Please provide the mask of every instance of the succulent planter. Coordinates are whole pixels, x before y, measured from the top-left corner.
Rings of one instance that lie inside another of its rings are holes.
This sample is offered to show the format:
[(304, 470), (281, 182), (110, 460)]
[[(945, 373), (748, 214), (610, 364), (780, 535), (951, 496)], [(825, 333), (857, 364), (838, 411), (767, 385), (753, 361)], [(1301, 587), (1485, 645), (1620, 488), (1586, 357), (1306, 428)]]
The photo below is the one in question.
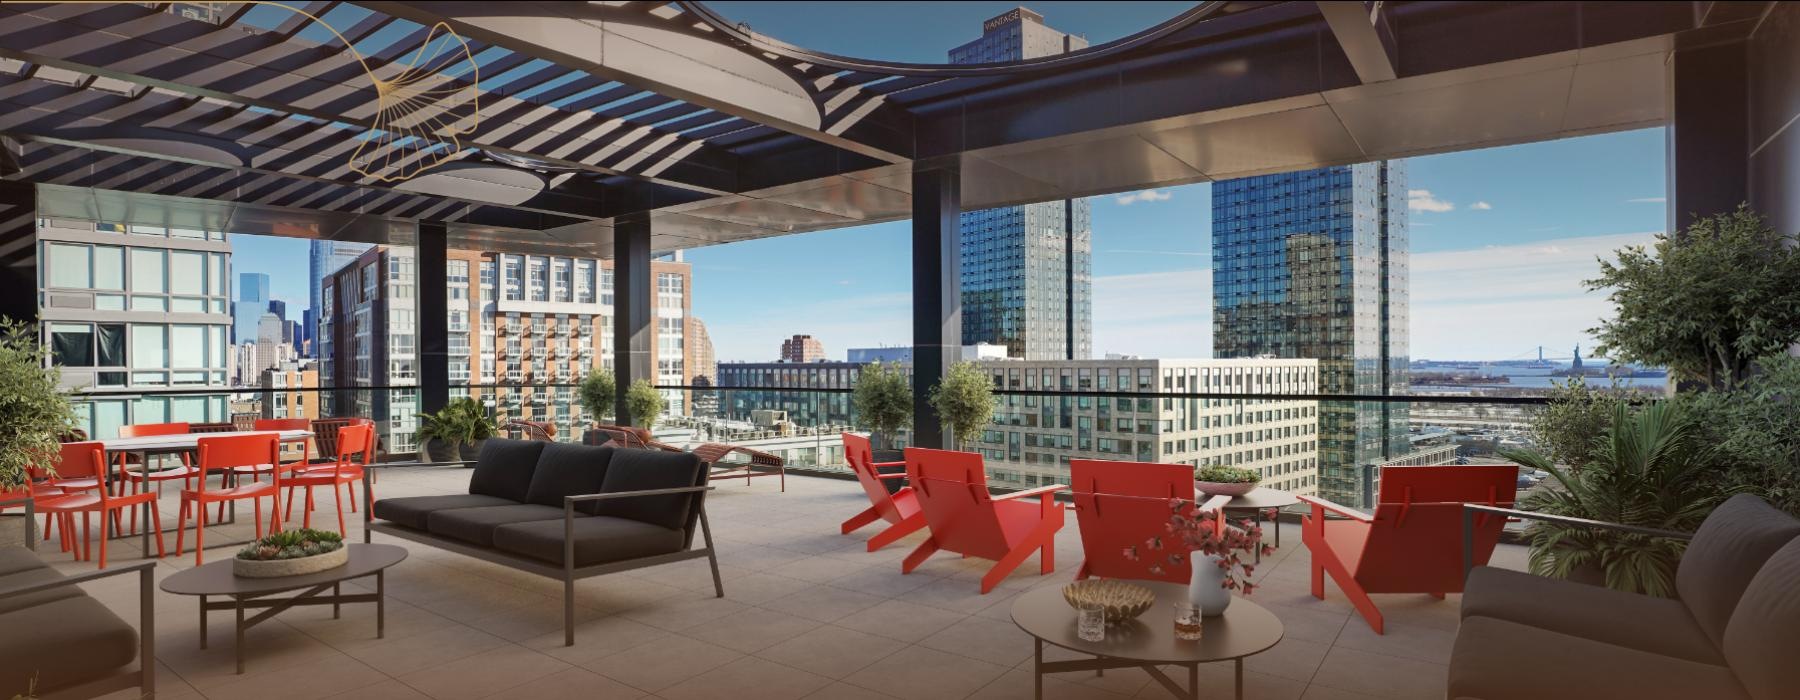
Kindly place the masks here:
[(348, 547), (344, 546), (332, 551), (317, 555), (292, 559), (254, 560), (237, 558), (233, 560), (234, 574), (239, 577), (260, 578), (271, 578), (311, 574), (342, 566), (347, 563)]
[(458, 461), (462, 459), (457, 445), (434, 438), (430, 438), (420, 443), (418, 454), (419, 462), (449, 462)]
[(1207, 497), (1216, 496), (1225, 496), (1234, 497), (1243, 496), (1258, 486), (1258, 482), (1218, 482), (1196, 481), (1195, 486), (1197, 492)]

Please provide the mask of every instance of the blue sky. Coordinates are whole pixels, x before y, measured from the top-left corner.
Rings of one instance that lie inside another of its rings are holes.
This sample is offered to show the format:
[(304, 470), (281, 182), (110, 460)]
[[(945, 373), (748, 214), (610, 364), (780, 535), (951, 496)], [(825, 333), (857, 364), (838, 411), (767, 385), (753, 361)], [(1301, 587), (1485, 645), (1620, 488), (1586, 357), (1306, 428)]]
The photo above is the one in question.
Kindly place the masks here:
[[(1412, 356), (1425, 358), (1502, 359), (1531, 355), (1540, 343), (1559, 356), (1575, 344), (1593, 345), (1584, 331), (1608, 311), (1602, 295), (1583, 291), (1579, 282), (1595, 273), (1595, 257), (1648, 239), (1665, 226), (1663, 131), (1656, 129), (1409, 159), (1412, 233)], [(695, 267), (694, 312), (706, 321), (720, 360), (769, 360), (777, 354), (780, 338), (808, 332), (823, 340), (829, 356), (842, 358), (847, 347), (908, 343), (910, 332), (909, 223), (897, 222), (690, 250), (686, 257)], [(1093, 198), (1095, 352), (1186, 358), (1210, 356), (1210, 184)], [(892, 60), (941, 61), (948, 49), (977, 37), (982, 21), (1016, 6), (1009, 2), (850, 3), (711, 2), (723, 14), (779, 39), (829, 52)], [(1173, 16), (1191, 5), (1183, 2), (1032, 2), (1052, 27), (1084, 34), (1097, 43), (1119, 38)], [(304, 240), (258, 238), (234, 247), (236, 270), (270, 272), (274, 297), (290, 300), (290, 316), (297, 320), (307, 294), (306, 276), (294, 272), (306, 260)], [(757, 293), (745, 294), (745, 279)]]

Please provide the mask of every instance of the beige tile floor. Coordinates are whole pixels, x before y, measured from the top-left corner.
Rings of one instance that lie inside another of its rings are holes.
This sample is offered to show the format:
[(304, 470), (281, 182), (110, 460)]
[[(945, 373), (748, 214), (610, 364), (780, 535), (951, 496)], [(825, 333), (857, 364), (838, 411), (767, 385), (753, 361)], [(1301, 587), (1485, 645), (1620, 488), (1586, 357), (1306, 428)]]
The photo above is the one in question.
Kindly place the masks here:
[[(873, 554), (863, 550), (870, 531), (840, 536), (838, 523), (867, 504), (854, 482), (795, 476), (782, 494), (773, 478), (723, 483), (708, 499), (727, 596), (713, 598), (704, 560), (589, 579), (578, 586), (578, 640), (573, 648), (560, 645), (560, 583), (403, 541), (411, 556), (388, 574), (387, 638), (375, 639), (372, 605), (348, 606), (336, 621), (327, 608), (295, 608), (250, 631), (247, 673), (235, 675), (228, 614), (214, 613), (211, 649), (198, 649), (196, 599), (158, 593), (156, 643), (160, 697), (169, 699), (476, 698), (859, 699), (1027, 698), (1032, 693), (1032, 641), (1009, 621), (1011, 600), (1025, 590), (1069, 581), (1082, 552), (1073, 516), (1057, 540), (1055, 574), (1040, 577), (1031, 561), (987, 596), (977, 593), (985, 562), (941, 554), (908, 576), (899, 573), (899, 561), (924, 535), (917, 535)], [(1308, 558), (1296, 525), (1285, 524), (1282, 548), (1255, 571), (1262, 586), (1252, 597), (1285, 621), (1285, 640), (1246, 663), (1246, 697), (1270, 699), (1442, 698), (1459, 597), (1439, 601), (1424, 595), (1376, 596), (1387, 617), (1387, 635), (1374, 635), (1332, 584), (1321, 601), (1307, 592)], [(1054, 698), (1168, 697), (1143, 671), (1050, 676), (1045, 693)], [(464, 492), (467, 470), (421, 469), (387, 472), (376, 486), (379, 496)], [(90, 585), (88, 590), (128, 620), (137, 620), (136, 582), (121, 577)], [(1230, 697), (1231, 667), (1218, 663), (1202, 668), (1203, 697)], [(249, 525), (211, 527), (209, 544), (245, 539)], [(114, 540), (113, 562), (139, 561), (137, 539)], [(193, 565), (194, 554), (174, 555), (158, 563), (158, 578)], [(92, 568), (58, 553), (55, 541), (42, 548), (68, 572)], [(1504, 546), (1495, 563), (1518, 567), (1523, 550)], [(222, 544), (208, 550), (209, 561), (226, 559), (237, 547)], [(174, 501), (164, 499), (164, 522), (173, 525)], [(360, 513), (350, 534), (360, 542)]]

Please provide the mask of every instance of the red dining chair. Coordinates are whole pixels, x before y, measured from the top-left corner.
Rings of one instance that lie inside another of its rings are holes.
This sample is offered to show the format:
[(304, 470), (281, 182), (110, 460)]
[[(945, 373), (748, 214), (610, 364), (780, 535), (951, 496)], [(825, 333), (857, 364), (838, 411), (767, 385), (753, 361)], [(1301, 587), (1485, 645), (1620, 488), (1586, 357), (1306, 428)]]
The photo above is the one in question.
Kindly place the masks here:
[[(309, 462), (309, 453), (306, 443), (300, 443), (300, 460), (272, 465), (267, 464), (235, 467), (229, 470), (233, 485), (238, 484), (244, 476), (248, 476), (254, 481), (260, 481), (261, 475), (273, 473), (277, 469), (288, 471), (306, 466)], [(312, 426), (310, 420), (303, 418), (291, 419), (258, 419), (253, 421), (253, 430), (270, 432), (291, 431), (310, 431)]]
[(842, 534), (847, 534), (878, 520), (884, 520), (891, 524), (868, 541), (866, 550), (873, 552), (925, 527), (926, 520), (920, 508), (916, 492), (910, 487), (903, 487), (891, 495), (883, 481), (906, 478), (905, 473), (883, 474), (878, 471), (879, 467), (905, 466), (905, 462), (874, 463), (869, 439), (853, 433), (842, 433), (845, 458), (869, 499), (871, 506), (843, 523), (841, 527)]
[[(185, 522), (192, 508), (198, 510), (197, 520), (204, 520), (204, 509), (207, 504), (249, 499), (255, 507), (254, 522), (256, 537), (262, 538), (262, 498), (269, 497), (271, 514), (270, 531), (279, 531), (281, 519), (278, 497), (283, 478), (282, 470), (273, 470), (271, 482), (260, 482), (208, 490), (205, 478), (197, 479), (198, 489), (185, 489), (181, 492), (176, 555), (180, 556), (184, 549)], [(237, 467), (279, 464), (279, 443), (276, 435), (264, 433), (198, 439), (198, 460), (200, 469), (207, 472), (228, 470)], [(203, 564), (205, 522), (196, 524), (196, 565)]]
[(1073, 498), (1085, 558), (1074, 576), (1077, 580), (1091, 577), (1168, 581), (1187, 584), (1192, 570), (1186, 566), (1159, 566), (1147, 557), (1135, 560), (1127, 556), (1127, 550), (1141, 548), (1149, 538), (1164, 532), (1172, 514), (1171, 500), (1178, 499), (1191, 503), (1195, 500), (1194, 468), (1188, 465), (1072, 459), (1070, 463)]
[[(123, 496), (112, 496), (105, 488), (92, 488), (82, 492), (66, 492), (61, 495), (44, 495), (34, 497), (36, 508), (60, 521), (65, 550), (71, 548), (74, 537), (74, 514), (82, 514), (82, 544), (77, 550), (77, 558), (92, 560), (92, 547), (89, 514), (98, 514), (101, 522), (99, 568), (106, 568), (108, 542), (120, 529), (120, 514), (126, 507), (145, 506), (152, 518), (157, 544), (157, 555), (160, 559), (164, 553), (160, 513), (155, 504), (156, 494), (150, 490)], [(104, 483), (108, 475), (108, 462), (105, 457), (103, 444), (99, 442), (63, 443), (56, 472), (60, 474), (91, 475), (98, 483)]]
[[(0, 491), (0, 514), (13, 507), (23, 508), (27, 500), (32, 501), (33, 510), (38, 499), (63, 495), (65, 491), (52, 485), (46, 471), (29, 464), (26, 469), (26, 483), (15, 489)], [(54, 530), (53, 525), (57, 520), (47, 515), (41, 537), (43, 541), (49, 541)]]
[[(1324, 599), (1324, 576), (1327, 572), (1377, 634), (1383, 634), (1383, 618), (1369, 594), (1396, 593), (1426, 593), (1441, 599), (1448, 593), (1463, 591), (1462, 513), (1465, 502), (1511, 508), (1516, 496), (1517, 465), (1460, 465), (1456, 466), (1389, 466), (1381, 469), (1378, 505), (1373, 516), (1314, 497), (1300, 496), (1312, 509), (1302, 521), (1302, 538), (1311, 553), (1311, 591), (1314, 598)], [(1504, 519), (1483, 514), (1476, 516), (1473, 559), (1476, 566), (1485, 565), (1497, 545)], [(1326, 519), (1327, 511), (1342, 518)]]
[(373, 451), (374, 430), (372, 425), (347, 425), (340, 428), (335, 443), (337, 451), (336, 461), (328, 465), (313, 466), (290, 472), (285, 480), (287, 516), (290, 520), (294, 490), (302, 487), (306, 489), (303, 517), (303, 527), (310, 527), (310, 514), (314, 508), (313, 487), (320, 486), (333, 488), (340, 534), (346, 534), (344, 515), (344, 491), (354, 492), (354, 488), (339, 489), (364, 478), (366, 473), (362, 465), (367, 464)]
[[(339, 428), (349, 425), (374, 425), (374, 420), (363, 417), (329, 417), (313, 419), (311, 429), (314, 434), (312, 440), (314, 444), (314, 463), (320, 465), (329, 465), (335, 462), (336, 442)], [(370, 459), (374, 459), (373, 452), (379, 449), (379, 436), (372, 438)], [(378, 483), (378, 474), (372, 471), (367, 474), (370, 484)], [(350, 500), (351, 510), (355, 513), (354, 493)], [(284, 516), (291, 520), (291, 511), (289, 516)]]
[[(151, 491), (151, 485), (156, 484), (160, 493), (160, 482), (182, 480), (185, 487), (191, 488), (193, 479), (202, 472), (192, 467), (190, 454), (184, 453), (180, 455), (182, 466), (157, 470), (150, 469), (147, 458), (141, 461), (134, 459), (130, 453), (119, 453), (119, 478), (115, 488), (115, 496), (125, 496), (127, 483), (132, 487), (132, 494)], [(118, 433), (121, 438), (145, 437), (167, 435), (186, 434), (190, 432), (190, 423), (175, 423), (143, 424), (120, 426)], [(135, 534), (138, 521), (135, 505), (128, 519)], [(139, 466), (135, 469), (130, 468), (133, 463)]]
[(929, 538), (903, 560), (902, 573), (909, 573), (939, 549), (997, 562), (981, 579), (981, 594), (988, 593), (1035, 551), (1040, 552), (1041, 575), (1054, 571), (1054, 536), (1064, 523), (1064, 509), (1054, 501), (1054, 493), (1068, 488), (1064, 485), (1052, 485), (996, 496), (989, 494), (982, 458), (980, 454), (909, 447), (905, 451), (908, 480), (915, 491), (931, 533)]

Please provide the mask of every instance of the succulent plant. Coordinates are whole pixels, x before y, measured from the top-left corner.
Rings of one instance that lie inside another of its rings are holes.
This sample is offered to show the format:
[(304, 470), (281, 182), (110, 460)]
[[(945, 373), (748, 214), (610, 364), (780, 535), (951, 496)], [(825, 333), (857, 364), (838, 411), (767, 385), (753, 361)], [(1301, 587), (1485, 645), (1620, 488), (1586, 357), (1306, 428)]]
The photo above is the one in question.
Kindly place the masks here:
[(303, 528), (273, 533), (247, 546), (236, 555), (238, 559), (265, 561), (294, 559), (330, 553), (344, 547), (342, 536), (337, 533)]

